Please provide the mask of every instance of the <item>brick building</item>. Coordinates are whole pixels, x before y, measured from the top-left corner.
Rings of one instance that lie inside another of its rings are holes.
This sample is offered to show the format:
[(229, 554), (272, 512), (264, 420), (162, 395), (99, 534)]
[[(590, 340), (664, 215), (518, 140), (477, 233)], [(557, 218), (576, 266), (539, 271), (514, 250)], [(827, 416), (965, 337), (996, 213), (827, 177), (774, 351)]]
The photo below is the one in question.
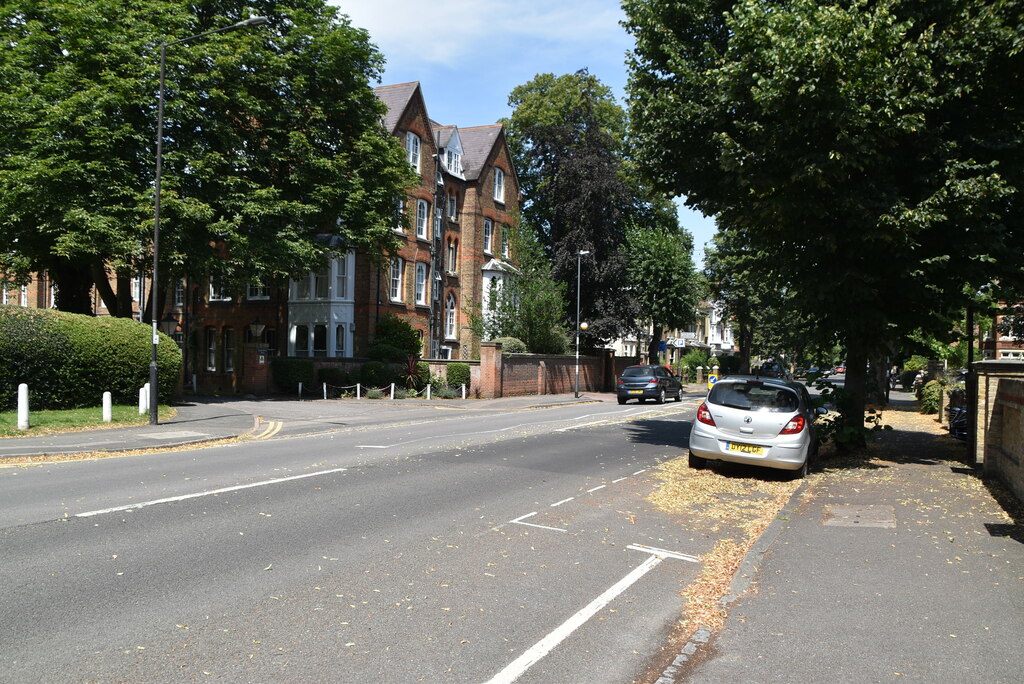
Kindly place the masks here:
[[(391, 313), (407, 321), (421, 334), (423, 358), (477, 359), (480, 341), (470, 333), (469, 312), (486, 309), (492, 282), (498, 287), (510, 269), (508, 258), (509, 230), (519, 206), (519, 187), (502, 125), (464, 128), (431, 121), (419, 82), (375, 88), (378, 98), (388, 107), (382, 125), (402, 142), (409, 164), (419, 173), (420, 183), (409, 189), (401, 207), (405, 221), (393, 228), (403, 236), (398, 252), (390, 257), (351, 251), (337, 254), (323, 270), (292, 281), (284, 288), (250, 282), (243, 292), (230, 292), (211, 280), (179, 282), (168, 296), (159, 327), (173, 336), (185, 351), (184, 381), (207, 391), (271, 392), (270, 358), (279, 355), (321, 358), (357, 358), (366, 353), (381, 316)], [(21, 290), (3, 291), (4, 302), (29, 306), (53, 306), (52, 292), (43, 274)], [(138, 302), (145, 301), (147, 281), (140, 277), (132, 280), (133, 316), (141, 318)], [(99, 297), (93, 296), (96, 315), (108, 315)]]

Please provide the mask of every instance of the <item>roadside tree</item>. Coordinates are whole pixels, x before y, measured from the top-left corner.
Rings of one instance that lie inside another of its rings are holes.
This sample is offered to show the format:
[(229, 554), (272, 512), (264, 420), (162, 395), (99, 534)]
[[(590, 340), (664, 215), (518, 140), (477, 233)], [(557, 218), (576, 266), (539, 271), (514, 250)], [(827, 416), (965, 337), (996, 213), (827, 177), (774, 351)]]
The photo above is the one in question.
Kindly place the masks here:
[[(412, 179), (399, 145), (379, 124), (383, 110), (369, 84), (380, 77), (384, 61), (365, 33), (323, 0), (188, 2), (184, 0), (84, 0), (74, 3), (10, 0), (0, 10), (0, 149), (0, 242), (13, 258), (3, 260), (15, 278), (46, 270), (56, 282), (58, 308), (90, 314), (89, 288), (96, 284), (109, 312), (129, 315), (128, 277), (147, 272), (151, 246), (156, 115), (160, 44), (230, 25), (253, 13), (269, 16), (269, 26), (214, 35), (167, 49), (160, 286), (184, 276), (213, 277), (228, 286), (252, 282), (273, 283), (314, 268), (336, 249), (362, 248), (379, 253), (395, 246), (396, 200)], [(118, 276), (116, 291), (107, 286), (108, 273)]]

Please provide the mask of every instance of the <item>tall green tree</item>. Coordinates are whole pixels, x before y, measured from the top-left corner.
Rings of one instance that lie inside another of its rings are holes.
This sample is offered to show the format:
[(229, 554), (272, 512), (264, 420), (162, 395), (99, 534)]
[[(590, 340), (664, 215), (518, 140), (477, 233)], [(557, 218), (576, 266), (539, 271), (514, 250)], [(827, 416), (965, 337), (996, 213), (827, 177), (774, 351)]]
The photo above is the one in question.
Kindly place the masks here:
[(1020, 113), (1024, 91), (1019, 2), (982, 0), (849, 2), (824, 4), (811, 0), (702, 0), (626, 0), (627, 28), (636, 38), (629, 89), (633, 132), (642, 166), (659, 189), (686, 196), (691, 206), (713, 216), (759, 256), (752, 264), (756, 274), (791, 294), (795, 306), (814, 312), (821, 326), (835, 332), (847, 350), (849, 397), (842, 408), (858, 424), (864, 408), (866, 360), (881, 347), (910, 330), (949, 331), (958, 311), (984, 290), (1018, 287), (1024, 279), (1024, 238), (1020, 195), (1024, 138)]
[[(693, 245), (692, 237), (687, 231), (671, 224), (663, 228), (635, 225), (627, 231), (628, 258), (627, 273), (633, 295), (637, 299), (642, 319), (652, 325), (652, 336), (647, 356), (653, 361), (659, 357), (659, 346), (665, 331), (693, 323), (703, 290), (702, 282), (695, 269), (692, 257)], [(674, 219), (675, 207), (664, 206), (662, 210)]]
[[(633, 329), (640, 313), (636, 299), (630, 293), (626, 276), (627, 253), (625, 249), (626, 229), (639, 201), (625, 171), (622, 145), (626, 128), (625, 112), (615, 102), (609, 89), (584, 70), (567, 76), (542, 75), (513, 90), (508, 102), (515, 110), (506, 124), (525, 199), (522, 211), (524, 222), (534, 230), (551, 260), (553, 278), (565, 284), (568, 302), (580, 301), (581, 319), (587, 321), (590, 329), (581, 337), (585, 347), (615, 338)], [(575, 325), (575, 309), (564, 316)], [(582, 286), (577, 290), (578, 270)], [(581, 259), (579, 251), (588, 251)]]
[(109, 271), (123, 277), (146, 270), (151, 247), (156, 113), (160, 44), (228, 26), (254, 13), (270, 17), (269, 25), (210, 36), (167, 48), (161, 251), (163, 282), (186, 275), (212, 275), (226, 283), (275, 282), (316, 267), (334, 250), (356, 247), (378, 252), (393, 247), (397, 197), (412, 180), (398, 143), (379, 124), (383, 110), (369, 84), (381, 75), (383, 59), (367, 36), (323, 0), (80, 0), (9, 0), (0, 9), (0, 167), (0, 242), (20, 258), (20, 270), (46, 270), (56, 279), (59, 308), (88, 313), (88, 288), (95, 283), (114, 312), (117, 294), (105, 287)]

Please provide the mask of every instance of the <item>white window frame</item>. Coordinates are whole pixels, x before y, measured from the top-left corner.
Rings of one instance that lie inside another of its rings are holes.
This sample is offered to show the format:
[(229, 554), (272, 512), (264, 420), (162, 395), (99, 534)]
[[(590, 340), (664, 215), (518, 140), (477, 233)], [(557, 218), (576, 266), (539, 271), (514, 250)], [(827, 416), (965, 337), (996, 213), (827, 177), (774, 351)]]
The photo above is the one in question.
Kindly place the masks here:
[(218, 278), (210, 277), (208, 301), (213, 302), (228, 302), (233, 301), (231, 297), (226, 295), (225, 288), (222, 281)]
[(320, 271), (312, 273), (313, 279), (313, 295), (315, 300), (326, 300), (330, 298), (330, 275), (329, 268)]
[[(328, 328), (326, 324), (322, 323), (314, 323), (312, 326), (312, 343), (311, 356), (315, 358), (323, 358), (328, 356)], [(318, 346), (318, 333), (322, 335), (322, 346)]]
[(446, 271), (451, 274), (457, 273), (458, 269), (458, 240), (450, 239), (447, 244), (446, 263)]
[(402, 302), (403, 266), (403, 261), (399, 256), (392, 259), (389, 271), (389, 295), (392, 302)]
[(407, 160), (416, 172), (420, 172), (421, 142), (420, 137), (411, 131), (407, 131), (406, 136), (406, 148)]
[(216, 350), (217, 344), (217, 340), (216, 329), (209, 326), (206, 330), (206, 371), (216, 372), (217, 368), (216, 364), (217, 358)]
[(445, 303), (445, 338), (449, 340), (456, 339), (457, 326), (456, 315), (456, 301), (453, 293), (449, 293)]
[(428, 273), (427, 264), (422, 262), (417, 262), (415, 266), (415, 303), (418, 305), (427, 305), (427, 291)]
[(336, 259), (335, 289), (334, 296), (335, 299), (348, 299), (348, 255), (342, 255)]
[(186, 289), (185, 282), (180, 280), (175, 284), (174, 295), (174, 306), (181, 307), (185, 305)]
[(483, 234), (483, 251), (487, 254), (492, 254), (493, 232), (493, 223), (492, 219), (488, 218), (484, 219)]
[(28, 307), (28, 290), (27, 285), (22, 285), (20, 289), (20, 307)]
[(307, 323), (296, 324), (294, 331), (294, 348), (296, 356), (308, 357), (310, 354), (310, 327)]
[(502, 169), (494, 167), (494, 190), (493, 199), (498, 202), (504, 203), (505, 199), (504, 188), (504, 173)]
[(456, 222), (458, 221), (458, 197), (454, 192), (448, 196), (448, 216), (451, 221)]
[(405, 212), (405, 199), (397, 199), (397, 222), (393, 229), (396, 233), (404, 233), (405, 231), (404, 219), (403, 219)]
[(264, 301), (269, 300), (269, 287), (260, 283), (247, 283), (247, 292), (246, 299), (252, 301)]
[(416, 237), (422, 239), (429, 239), (428, 229), (429, 217), (429, 204), (424, 200), (421, 199), (417, 201), (416, 226)]
[(346, 355), (348, 327), (346, 323), (342, 323), (335, 326), (335, 344), (334, 353), (335, 357), (345, 357)]

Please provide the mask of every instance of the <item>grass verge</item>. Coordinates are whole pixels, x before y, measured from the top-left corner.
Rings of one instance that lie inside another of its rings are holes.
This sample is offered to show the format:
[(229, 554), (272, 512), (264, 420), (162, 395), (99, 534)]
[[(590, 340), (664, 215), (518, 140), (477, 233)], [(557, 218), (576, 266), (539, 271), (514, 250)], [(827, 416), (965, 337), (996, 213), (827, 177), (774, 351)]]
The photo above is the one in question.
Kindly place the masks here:
[[(112, 420), (109, 424), (102, 420), (102, 408), (98, 407), (62, 410), (49, 410), (31, 411), (29, 417), (30, 426), (28, 430), (19, 430), (17, 426), (17, 411), (0, 412), (0, 437), (21, 437), (119, 427), (148, 424), (149, 413), (139, 415), (137, 405), (117, 405), (112, 407)], [(160, 421), (167, 420), (174, 416), (176, 412), (171, 406), (161, 405), (158, 410)]]

